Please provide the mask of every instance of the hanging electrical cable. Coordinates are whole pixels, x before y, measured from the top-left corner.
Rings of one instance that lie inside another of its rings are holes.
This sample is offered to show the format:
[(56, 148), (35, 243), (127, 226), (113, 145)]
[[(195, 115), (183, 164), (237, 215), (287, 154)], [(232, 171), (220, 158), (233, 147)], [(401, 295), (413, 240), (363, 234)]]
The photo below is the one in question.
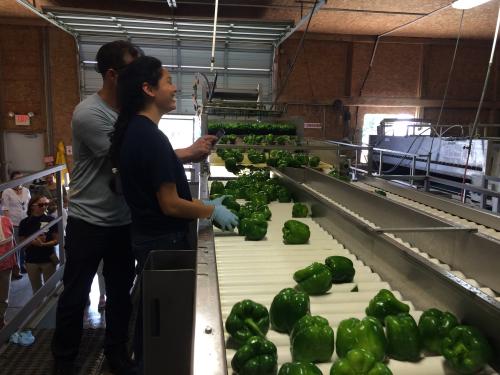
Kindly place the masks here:
[[(446, 84), (444, 93), (440, 108), (436, 125), (436, 129), (440, 125), (443, 111), (447, 96), (452, 75), (454, 68), (456, 57), (462, 30), (464, 14), (464, 10), (462, 9), (460, 22), (459, 29), (455, 45), (454, 53), (453, 55), (449, 73), (448, 74), (447, 82)], [(435, 137), (431, 137), (431, 145), (429, 151), (432, 155), (433, 145)], [(438, 137), (442, 137), (441, 133)]]
[[(441, 11), (451, 7), (451, 3), (447, 5), (439, 8), (427, 14), (421, 16), (417, 18), (402, 25), (396, 27), (384, 33), (377, 36), (375, 42), (372, 52), (369, 65), (366, 73), (362, 82), (359, 92), (359, 97), (361, 97), (365, 88), (367, 82), (373, 67), (374, 62), (380, 39), (402, 29), (415, 23), (425, 18), (432, 16)], [(356, 119), (355, 126), (352, 133), (352, 141), (354, 144), (354, 139), (356, 135), (357, 130), (358, 118), (358, 106), (356, 112)]]
[(463, 187), (461, 193), (462, 197), (461, 198), (462, 202), (465, 203), (466, 193), (465, 195), (466, 188), (465, 190), (466, 177), (469, 164), (470, 157), (473, 139), (479, 120), (479, 118), (487, 88), (493, 62), (500, 25), (500, 3), (499, 5), (496, 25), (492, 47), (490, 57), (486, 74), (482, 92), (472, 128), (470, 134), (468, 146), (466, 147), (467, 151), (467, 155), (466, 160), (462, 182)]
[(216, 37), (217, 24), (218, 14), (218, 0), (215, 1), (214, 21), (213, 32), (212, 45), (212, 49), (210, 63), (210, 70), (213, 71), (214, 69), (215, 61), (215, 57)]
[(283, 84), (280, 88), (277, 95), (276, 96), (273, 103), (273, 107), (275, 106), (279, 98), (283, 92), (288, 82), (290, 76), (293, 71), (296, 62), (299, 54), (301, 50), (310, 25), (311, 19), (315, 12), (314, 11), (319, 1), (315, 0), (313, 7), (309, 15), (308, 21), (304, 32), (301, 38), (298, 46), (293, 60), (289, 68)]

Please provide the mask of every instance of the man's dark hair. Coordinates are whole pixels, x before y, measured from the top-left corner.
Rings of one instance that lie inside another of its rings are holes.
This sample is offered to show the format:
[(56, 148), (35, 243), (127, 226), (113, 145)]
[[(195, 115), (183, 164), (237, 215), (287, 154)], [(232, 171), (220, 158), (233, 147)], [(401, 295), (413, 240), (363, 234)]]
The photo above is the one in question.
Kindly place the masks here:
[(119, 70), (125, 67), (125, 63), (124, 58), (127, 53), (134, 59), (143, 55), (144, 55), (143, 51), (137, 46), (128, 41), (122, 40), (118, 40), (102, 45), (98, 51), (96, 57), (97, 64), (96, 69), (103, 77), (109, 69)]

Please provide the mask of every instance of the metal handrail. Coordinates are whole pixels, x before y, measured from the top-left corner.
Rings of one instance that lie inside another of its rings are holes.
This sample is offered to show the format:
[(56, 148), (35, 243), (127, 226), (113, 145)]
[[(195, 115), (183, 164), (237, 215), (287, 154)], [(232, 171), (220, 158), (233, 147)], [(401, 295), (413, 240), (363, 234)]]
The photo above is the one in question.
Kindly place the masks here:
[(63, 206), (62, 179), (62, 171), (66, 169), (66, 165), (62, 164), (51, 167), (17, 179), (0, 184), (0, 191), (23, 184), (32, 182), (34, 180), (55, 173), (56, 177), (56, 183), (57, 217), (43, 228), (34, 233), (17, 245), (7, 253), (0, 257), (0, 261), (9, 256), (19, 249), (27, 245), (39, 235), (46, 230), (54, 225), (58, 225), (58, 239), (60, 264), (58, 269), (47, 281), (14, 316), (0, 331), (0, 342), (6, 342), (13, 333), (28, 322), (40, 309), (42, 301), (56, 291), (57, 286), (62, 279), (65, 266), (64, 239), (64, 231), (62, 219)]

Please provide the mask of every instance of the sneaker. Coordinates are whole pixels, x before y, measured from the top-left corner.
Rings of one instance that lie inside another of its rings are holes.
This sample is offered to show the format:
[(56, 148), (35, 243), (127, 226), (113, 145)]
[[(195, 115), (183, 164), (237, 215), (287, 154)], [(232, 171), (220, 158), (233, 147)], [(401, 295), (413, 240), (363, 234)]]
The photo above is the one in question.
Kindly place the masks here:
[(76, 375), (75, 367), (73, 362), (63, 361), (59, 361), (55, 360), (52, 375)]
[(29, 346), (33, 344), (35, 340), (35, 338), (30, 330), (26, 330), (28, 331), (23, 331), (19, 333), (19, 337), (18, 344), (22, 346)]
[(27, 274), (27, 271), (25, 267), (23, 266), (21, 266), (20, 269), (20, 273), (23, 274)]
[(98, 310), (102, 310), (105, 309), (106, 303), (106, 297), (104, 296), (100, 296), (99, 302), (98, 305)]
[(20, 333), (16, 332), (12, 334), (9, 339), (9, 342), (14, 344), (18, 344), (19, 342), (19, 334)]
[(19, 274), (12, 274), (11, 276), (11, 280), (19, 280), (23, 278), (23, 275)]
[(137, 365), (131, 359), (126, 350), (122, 350), (118, 351), (105, 353), (108, 364), (110, 370), (112, 374), (119, 375), (137, 375), (139, 374)]

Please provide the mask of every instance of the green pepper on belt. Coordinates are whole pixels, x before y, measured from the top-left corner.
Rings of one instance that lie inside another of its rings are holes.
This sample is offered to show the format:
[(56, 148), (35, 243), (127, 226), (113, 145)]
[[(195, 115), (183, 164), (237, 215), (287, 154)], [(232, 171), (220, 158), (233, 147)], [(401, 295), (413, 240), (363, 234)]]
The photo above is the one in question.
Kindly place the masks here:
[(296, 271), (293, 276), (294, 279), (298, 284), (301, 290), (305, 291), (308, 295), (317, 295), (326, 293), (331, 288), (332, 284), (332, 277), (330, 269), (322, 263), (314, 262), (309, 266), (303, 269)]
[(270, 319), (273, 329), (279, 332), (283, 332), (290, 333), (295, 323), (305, 315), (310, 314), (310, 300), (308, 294), (291, 288), (287, 288), (280, 291), (273, 299), (270, 309)]
[(224, 194), (224, 184), (220, 181), (213, 181), (211, 184), (210, 191), (210, 195), (219, 194)]
[(336, 350), (339, 357), (345, 357), (350, 350), (354, 349), (363, 349), (369, 351), (374, 357), (376, 361), (382, 361), (384, 360), (387, 347), (387, 342), (382, 324), (375, 317), (366, 317), (361, 320), (354, 318), (343, 320), (339, 325), (337, 331), (336, 346)]
[(309, 166), (314, 168), (318, 167), (320, 162), (320, 158), (317, 156), (312, 156), (309, 160)]
[(412, 316), (406, 313), (402, 313), (397, 315), (390, 315), (385, 318), (388, 346), (388, 355), (392, 358), (402, 361), (418, 361), (420, 358), (421, 347), (420, 334), (416, 323)]
[(283, 364), (278, 373), (278, 375), (322, 375), (321, 370), (317, 366), (312, 363), (306, 362), (289, 362), (284, 364)]
[(443, 312), (435, 308), (431, 308), (423, 313), (420, 318), (418, 325), (423, 346), (427, 350), (433, 353), (442, 354), (442, 341), (455, 326), (459, 325), (457, 318), (449, 312)]
[(472, 326), (459, 325), (452, 329), (447, 336), (443, 339), (442, 346), (442, 353), (445, 358), (452, 369), (456, 371), (460, 374), (471, 374), (475, 373), (484, 367), (492, 358), (492, 349), (487, 340), (479, 330)]
[(235, 354), (231, 362), (231, 366), (236, 373), (240, 375), (275, 375), (277, 368), (277, 348), (272, 342), (260, 337), (251, 337)]
[(330, 269), (332, 273), (332, 282), (335, 284), (352, 282), (355, 274), (355, 270), (352, 261), (348, 258), (341, 256), (331, 256), (325, 259), (325, 263)]
[(244, 300), (235, 304), (226, 320), (225, 326), (228, 333), (233, 337), (235, 341), (241, 344), (245, 343), (250, 337), (255, 336), (264, 337), (269, 329), (269, 314), (267, 308), (260, 304), (250, 300)]
[(283, 234), (283, 239), (285, 244), (304, 244), (308, 242), (310, 236), (310, 232), (309, 227), (305, 224), (299, 221), (295, 220), (289, 220), (284, 223), (282, 230)]
[(334, 331), (330, 326), (328, 320), (320, 316), (305, 315), (295, 324), (290, 335), (291, 341), (291, 348), (293, 361), (316, 362), (329, 362), (334, 350)]
[(361, 349), (353, 349), (347, 353), (346, 357), (338, 360), (334, 363), (330, 371), (330, 375), (392, 375), (391, 370), (384, 364), (377, 361), (371, 352)]
[(283, 187), (281, 187), (278, 191), (278, 200), (280, 203), (284, 203), (291, 202), (292, 198), (292, 196), (290, 192), (287, 188)]
[(309, 211), (307, 206), (304, 204), (300, 203), (296, 203), (293, 205), (292, 212), (292, 217), (296, 218), (301, 217), (307, 217)]
[(242, 226), (245, 236), (245, 240), (257, 241), (261, 240), (266, 236), (267, 232), (268, 224), (267, 226), (267, 221), (251, 217), (252, 218), (246, 218), (242, 220), (246, 222)]
[(239, 211), (240, 209), (240, 205), (235, 199), (233, 196), (226, 196), (222, 202), (223, 205), (229, 209), (234, 209), (232, 210)]
[(400, 313), (409, 313), (409, 306), (402, 302), (397, 299), (392, 292), (386, 289), (381, 289), (374, 298), (370, 301), (368, 306), (365, 311), (367, 316), (372, 316), (378, 319), (383, 324), (386, 316), (390, 315), (394, 315)]

